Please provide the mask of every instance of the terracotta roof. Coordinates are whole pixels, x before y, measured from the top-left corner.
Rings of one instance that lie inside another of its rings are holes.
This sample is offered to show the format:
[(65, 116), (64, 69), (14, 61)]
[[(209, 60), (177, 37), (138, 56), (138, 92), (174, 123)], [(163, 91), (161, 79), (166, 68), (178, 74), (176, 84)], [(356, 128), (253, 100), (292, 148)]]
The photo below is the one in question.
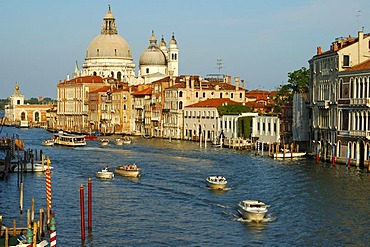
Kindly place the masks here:
[(65, 83), (66, 84), (86, 83), (103, 83), (103, 78), (99, 76), (85, 76), (81, 77), (77, 77), (67, 81), (59, 82), (63, 84)]
[(185, 107), (218, 107), (225, 104), (230, 105), (241, 105), (241, 103), (233, 101), (228, 98), (216, 98), (214, 99), (210, 99), (203, 101), (187, 106)]
[(152, 88), (147, 88), (140, 91), (138, 91), (134, 93), (132, 94), (136, 96), (143, 95), (151, 95), (152, 93)]
[(349, 68), (343, 71), (344, 72), (358, 71), (365, 70), (370, 70), (370, 59), (364, 62), (351, 67), (352, 68)]
[(109, 91), (111, 87), (109, 86), (103, 86), (105, 87), (101, 87), (94, 90), (90, 91), (90, 93), (105, 92), (108, 92)]

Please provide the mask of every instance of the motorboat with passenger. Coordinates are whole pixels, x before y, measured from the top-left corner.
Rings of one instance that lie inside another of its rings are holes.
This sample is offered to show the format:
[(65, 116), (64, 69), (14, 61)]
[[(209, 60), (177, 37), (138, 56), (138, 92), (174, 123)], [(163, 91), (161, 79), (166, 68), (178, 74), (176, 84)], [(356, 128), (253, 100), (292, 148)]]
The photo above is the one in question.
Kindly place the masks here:
[(54, 146), (55, 143), (53, 139), (48, 139), (43, 141), (42, 140), (42, 145), (45, 146)]
[(221, 190), (225, 189), (225, 188), (227, 184), (227, 179), (225, 177), (217, 175), (218, 176), (210, 176), (206, 178), (206, 180), (207, 186), (211, 188), (212, 189), (216, 189)]
[(109, 144), (109, 140), (104, 138), (102, 139), (100, 139), (100, 144), (103, 146), (107, 146)]
[(238, 203), (238, 211), (244, 219), (259, 222), (263, 220), (265, 216), (268, 211), (267, 207), (264, 202), (257, 200), (244, 200)]
[(115, 144), (120, 146), (123, 145), (124, 141), (122, 138), (116, 138), (115, 140)]
[(134, 162), (133, 164), (127, 165), (125, 165), (119, 166), (115, 168), (115, 173), (122, 176), (127, 177), (139, 177), (141, 174), (141, 168), (139, 168)]
[(114, 177), (114, 173), (110, 170), (108, 166), (105, 167), (105, 168), (100, 171), (99, 171), (96, 173), (96, 177), (102, 179), (113, 179)]

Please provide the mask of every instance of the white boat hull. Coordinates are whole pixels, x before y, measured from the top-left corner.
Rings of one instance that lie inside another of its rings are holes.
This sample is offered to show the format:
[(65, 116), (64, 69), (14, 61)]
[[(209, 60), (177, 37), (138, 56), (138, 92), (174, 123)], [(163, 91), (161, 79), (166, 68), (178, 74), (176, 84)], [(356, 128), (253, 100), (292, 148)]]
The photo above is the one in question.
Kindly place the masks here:
[(273, 158), (297, 158), (302, 157), (306, 155), (306, 152), (294, 152), (292, 153), (289, 152), (285, 153), (275, 153), (273, 154)]
[(263, 202), (259, 201), (251, 200), (246, 200), (238, 203), (238, 212), (241, 214), (242, 218), (247, 220), (259, 222), (263, 220), (265, 216), (268, 211), (266, 206)]
[[(23, 172), (45, 172), (48, 167), (50, 171), (51, 170), (55, 169), (52, 166), (44, 165), (40, 162), (36, 163), (34, 163), (32, 168), (32, 163), (27, 163), (25, 167), (24, 167), (21, 165), (20, 164), (19, 171), (23, 171), (21, 170), (24, 169)], [(18, 166), (17, 164), (14, 168), (14, 172), (17, 172), (18, 170)]]
[(122, 176), (127, 177), (139, 177), (141, 174), (141, 169), (137, 167), (138, 168), (133, 169), (127, 168), (130, 166), (120, 166), (115, 168), (115, 173)]
[(238, 210), (241, 215), (243, 219), (245, 219), (253, 221), (259, 222), (263, 220), (267, 212), (256, 212), (246, 211), (240, 208)]
[(114, 173), (112, 172), (104, 172), (100, 171), (96, 173), (96, 177), (102, 179), (113, 179), (114, 177)]
[(208, 187), (212, 188), (210, 189), (215, 189), (222, 190), (226, 188), (227, 182), (226, 178), (225, 178), (221, 176), (209, 176), (211, 177), (207, 177), (206, 182)]

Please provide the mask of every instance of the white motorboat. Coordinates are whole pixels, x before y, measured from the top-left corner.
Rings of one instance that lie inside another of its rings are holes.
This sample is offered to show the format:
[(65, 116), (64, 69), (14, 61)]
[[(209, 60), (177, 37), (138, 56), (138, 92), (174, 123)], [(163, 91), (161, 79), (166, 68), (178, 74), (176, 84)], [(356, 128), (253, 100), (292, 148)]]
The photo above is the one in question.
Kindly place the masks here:
[(114, 177), (114, 173), (111, 171), (110, 170), (108, 166), (106, 167), (100, 171), (97, 172), (96, 175), (97, 178), (106, 179), (113, 179)]
[(132, 139), (130, 138), (131, 137), (125, 136), (121, 139), (123, 139), (123, 143), (126, 144), (132, 144)]
[(300, 158), (305, 156), (306, 154), (306, 152), (290, 152), (288, 149), (287, 151), (280, 153), (281, 152), (277, 153), (273, 153), (271, 156), (276, 159), (293, 158)]
[(109, 140), (107, 139), (100, 139), (100, 144), (103, 146), (107, 146), (109, 144)]
[(69, 146), (75, 147), (82, 146), (86, 146), (85, 136), (83, 135), (77, 135), (66, 133), (61, 131), (61, 132), (58, 133), (54, 135), (54, 143), (58, 145)]
[(141, 168), (137, 167), (138, 166), (134, 163), (130, 165), (125, 165), (119, 166), (115, 168), (115, 173), (122, 176), (129, 177), (139, 177), (141, 174)]
[[(51, 170), (55, 169), (51, 166), (47, 164), (41, 162), (43, 161), (35, 161), (33, 165), (31, 162), (30, 162), (25, 165), (21, 164), (19, 166), (19, 171), (22, 171), (23, 168), (23, 172), (45, 172), (48, 167), (50, 171)], [(13, 169), (14, 172), (17, 172), (18, 170), (18, 165), (15, 165)]]
[(116, 138), (115, 140), (115, 144), (120, 146), (124, 144), (124, 140), (121, 138)]
[(245, 219), (258, 222), (263, 221), (264, 217), (268, 211), (267, 206), (262, 201), (256, 200), (245, 200), (238, 203), (238, 210), (241, 215)]
[(44, 140), (42, 143), (43, 146), (54, 146), (54, 142), (55, 143), (53, 139), (47, 139), (49, 140)]
[(225, 177), (221, 176), (210, 176), (206, 178), (206, 180), (207, 186), (213, 189), (217, 189), (221, 190), (225, 189), (225, 188), (227, 184), (227, 179)]

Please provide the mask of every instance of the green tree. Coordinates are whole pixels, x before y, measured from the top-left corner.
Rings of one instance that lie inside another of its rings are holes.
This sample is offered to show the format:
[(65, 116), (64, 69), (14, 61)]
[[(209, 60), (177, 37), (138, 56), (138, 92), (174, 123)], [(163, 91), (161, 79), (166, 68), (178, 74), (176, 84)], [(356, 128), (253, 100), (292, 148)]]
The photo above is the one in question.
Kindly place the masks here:
[(291, 72), (288, 73), (288, 80), (287, 84), (281, 85), (277, 88), (277, 93), (274, 98), (275, 104), (276, 102), (275, 112), (279, 112), (281, 108), (281, 106), (290, 102), (293, 100), (293, 96), (295, 93), (308, 92), (309, 86), (309, 69), (302, 67), (301, 69)]
[(216, 109), (218, 109), (219, 115), (238, 115), (245, 112), (251, 112), (250, 108), (242, 105), (222, 105), (224, 106), (220, 106)]

